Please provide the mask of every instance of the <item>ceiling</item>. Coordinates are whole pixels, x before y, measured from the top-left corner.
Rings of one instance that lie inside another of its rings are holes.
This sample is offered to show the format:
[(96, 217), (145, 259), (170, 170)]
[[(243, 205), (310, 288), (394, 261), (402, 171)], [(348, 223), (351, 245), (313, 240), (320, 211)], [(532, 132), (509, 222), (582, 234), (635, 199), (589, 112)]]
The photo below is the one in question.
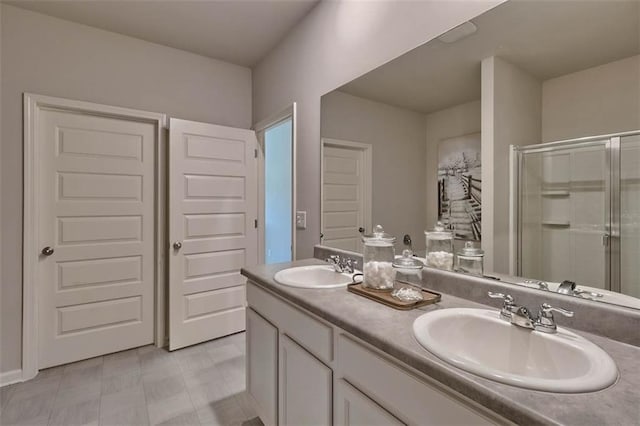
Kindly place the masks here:
[(251, 67), (256, 65), (320, 0), (95, 0), (91, 1), (29, 0), (12, 0), (4, 3), (63, 19), (114, 32), (236, 64)]
[(511, 0), (472, 20), (479, 30), (474, 34), (451, 44), (435, 39), (341, 87), (339, 91), (427, 114), (439, 110), (480, 99), (480, 63), (485, 57), (498, 56), (528, 72), (542, 81), (638, 54), (640, 53), (640, 0), (549, 1)]

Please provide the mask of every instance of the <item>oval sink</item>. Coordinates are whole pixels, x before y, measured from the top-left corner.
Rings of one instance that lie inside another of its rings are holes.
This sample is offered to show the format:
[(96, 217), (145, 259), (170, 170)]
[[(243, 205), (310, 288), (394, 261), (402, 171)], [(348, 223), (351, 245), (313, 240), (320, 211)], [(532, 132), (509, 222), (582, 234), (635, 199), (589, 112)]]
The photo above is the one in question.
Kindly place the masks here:
[(565, 329), (559, 328), (557, 334), (549, 334), (522, 328), (500, 319), (498, 311), (475, 309), (454, 308), (430, 312), (419, 317), (413, 323), (413, 334), (423, 347), (444, 361), (476, 375), (503, 383), (533, 390), (568, 393), (590, 392), (600, 390), (614, 383), (618, 375), (617, 367), (611, 357), (599, 347), (582, 337)]
[(275, 281), (281, 284), (294, 287), (321, 289), (342, 287), (352, 283), (352, 274), (348, 273), (336, 273), (332, 265), (312, 265), (306, 266), (290, 268), (282, 270), (276, 273), (274, 277)]

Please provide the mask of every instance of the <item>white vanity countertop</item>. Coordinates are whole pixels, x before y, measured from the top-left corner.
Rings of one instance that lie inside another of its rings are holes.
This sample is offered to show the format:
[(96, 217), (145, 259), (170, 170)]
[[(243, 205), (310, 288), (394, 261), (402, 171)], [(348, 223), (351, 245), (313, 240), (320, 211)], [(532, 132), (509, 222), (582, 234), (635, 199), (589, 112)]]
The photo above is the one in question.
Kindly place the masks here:
[(585, 332), (573, 330), (601, 347), (612, 357), (618, 366), (620, 377), (614, 385), (597, 392), (577, 394), (565, 394), (533, 391), (491, 381), (460, 370), (440, 360), (420, 346), (413, 336), (412, 325), (415, 319), (426, 312), (437, 309), (459, 307), (486, 308), (490, 307), (445, 294), (440, 303), (411, 311), (398, 311), (349, 292), (344, 288), (317, 290), (288, 287), (276, 283), (272, 278), (277, 271), (291, 267), (325, 263), (315, 258), (293, 262), (243, 268), (242, 274), (257, 284), (302, 308), (360, 338), (400, 361), (416, 369), (508, 419), (518, 424), (609, 425), (640, 425), (640, 348)]

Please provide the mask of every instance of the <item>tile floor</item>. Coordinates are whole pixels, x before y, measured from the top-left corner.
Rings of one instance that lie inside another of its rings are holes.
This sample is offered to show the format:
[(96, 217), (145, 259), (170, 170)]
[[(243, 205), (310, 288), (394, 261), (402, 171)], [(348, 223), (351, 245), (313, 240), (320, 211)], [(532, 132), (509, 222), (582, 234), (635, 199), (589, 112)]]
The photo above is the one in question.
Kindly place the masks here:
[(248, 403), (245, 392), (245, 333), (240, 333), (173, 352), (148, 346), (43, 370), (31, 381), (0, 388), (0, 424), (4, 426), (13, 425), (119, 425), (231, 425), (258, 426), (263, 425)]

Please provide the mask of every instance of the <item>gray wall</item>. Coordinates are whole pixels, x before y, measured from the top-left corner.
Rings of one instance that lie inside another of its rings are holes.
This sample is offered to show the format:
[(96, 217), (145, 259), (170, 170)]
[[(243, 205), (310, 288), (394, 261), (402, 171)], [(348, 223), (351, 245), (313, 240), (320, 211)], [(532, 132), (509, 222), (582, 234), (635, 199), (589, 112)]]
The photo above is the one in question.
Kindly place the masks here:
[(251, 70), (182, 51), (7, 6), (2, 4), (1, 52), (1, 116), (2, 122), (1, 165), (2, 269), (0, 295), (1, 302), (0, 327), (0, 373), (21, 367), (21, 321), (22, 279), (21, 271), (22, 227), (22, 92), (28, 92), (165, 113), (175, 117), (245, 128), (251, 125)]
[(634, 130), (640, 129), (640, 55), (631, 57), (548, 80), (543, 82), (542, 115), (542, 141), (546, 142)]
[(510, 194), (509, 145), (526, 145), (538, 143), (541, 139), (541, 113), (542, 83), (526, 72), (498, 57), (489, 57), (482, 61), (482, 100), (481, 134), (482, 148), (482, 246), (485, 251), (485, 271), (490, 272), (509, 273), (509, 223), (510, 219), (509, 200)]
[(424, 196), (424, 185), (426, 173), (424, 162), (426, 151), (424, 140), (426, 130), (424, 116), (419, 113), (335, 91), (322, 97), (321, 114), (321, 137), (346, 140), (371, 144), (373, 148), (372, 170), (372, 226), (380, 224), (401, 242), (403, 234), (411, 234), (414, 250), (424, 249), (425, 245), (424, 237), (426, 200)]
[(325, 1), (318, 4), (253, 71), (253, 101), (254, 123), (262, 120), (296, 101), (298, 107), (297, 208), (308, 212), (307, 229), (297, 231), (297, 258), (313, 256), (313, 246), (319, 242), (320, 226), (320, 97), (347, 82), (420, 45), (499, 4), (502, 0), (425, 1), (403, 2), (365, 2)]

